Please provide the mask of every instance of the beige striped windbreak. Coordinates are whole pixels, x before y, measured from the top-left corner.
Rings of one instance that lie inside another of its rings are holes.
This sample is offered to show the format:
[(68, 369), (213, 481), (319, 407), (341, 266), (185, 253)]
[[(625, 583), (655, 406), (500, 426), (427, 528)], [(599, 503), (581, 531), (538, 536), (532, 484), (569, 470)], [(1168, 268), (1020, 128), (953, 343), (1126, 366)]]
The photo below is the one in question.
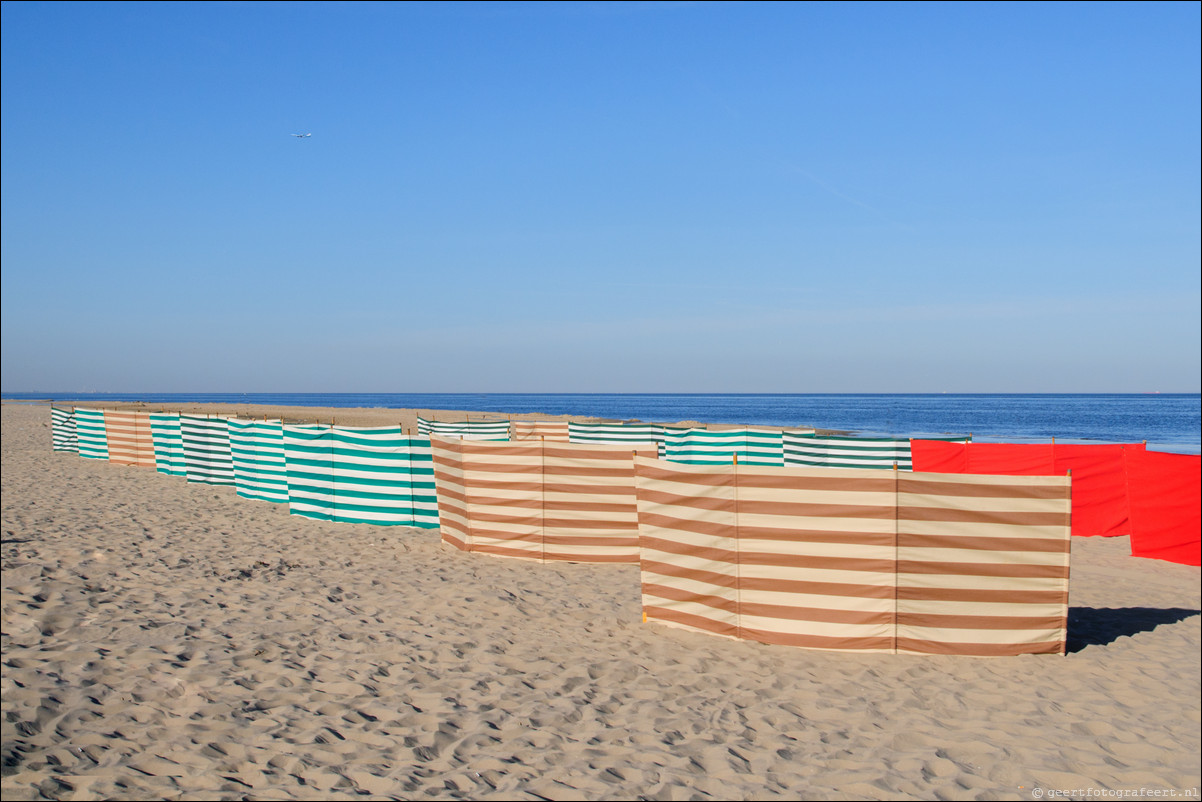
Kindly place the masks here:
[(453, 440), (431, 437), (442, 539), (462, 550), (524, 559), (587, 562), (639, 562), (639, 549), (634, 460), (635, 453), (654, 457), (653, 447), (635, 451), (631, 447), (544, 442), (513, 443)]
[(1064, 652), (1067, 620), (1071, 514), (1069, 477), (1013, 476), (907, 473), (898, 475), (898, 592), (897, 625), (898, 651), (982, 656)]
[(107, 409), (103, 413), (106, 437), (110, 462), (154, 469), (156, 465), (149, 413), (130, 410), (119, 410)]
[(823, 649), (984, 655), (1063, 652), (1067, 614), (1069, 483), (1062, 477), (973, 477), (884, 473), (878, 470), (685, 465), (640, 458), (636, 460), (644, 612), (648, 619), (742, 639)]
[(511, 420), (510, 425), (510, 441), (525, 441), (530, 440), (554, 442), (570, 442), (570, 430), (568, 421), (540, 420)]

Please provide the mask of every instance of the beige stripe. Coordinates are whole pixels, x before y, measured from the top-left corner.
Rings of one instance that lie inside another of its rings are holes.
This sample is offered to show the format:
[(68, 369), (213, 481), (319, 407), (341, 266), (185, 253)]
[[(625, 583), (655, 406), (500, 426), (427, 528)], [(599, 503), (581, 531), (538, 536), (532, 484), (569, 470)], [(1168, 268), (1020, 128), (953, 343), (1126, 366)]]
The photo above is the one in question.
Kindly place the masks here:
[(651, 559), (652, 552), (642, 550), (641, 568), (644, 574), (653, 574), (658, 577), (657, 581), (666, 582), (670, 578), (710, 584), (726, 585), (734, 579), (734, 566), (726, 562), (711, 563), (713, 569), (700, 561), (688, 565)]
[(891, 635), (885, 636), (851, 637), (845, 636), (827, 637), (810, 634), (798, 634), (759, 630), (745, 626), (740, 631), (742, 638), (768, 644), (834, 651), (875, 652), (893, 652), (893, 639)]
[(1042, 617), (1047, 618), (1065, 615), (1065, 606), (1062, 600), (1038, 601), (1020, 593), (1013, 593), (1010, 598), (991, 602), (979, 601), (899, 600), (897, 606), (898, 616), (906, 615), (906, 624), (927, 626), (931, 625), (916, 620), (913, 616), (962, 616), (969, 618), (1000, 616)]
[(738, 544), (740, 559), (745, 561), (745, 554), (772, 554), (788, 559), (796, 558), (803, 561), (809, 557), (817, 562), (829, 558), (847, 558), (884, 560), (892, 563), (895, 556), (895, 547), (891, 544), (842, 542), (834, 543), (819, 541), (768, 541), (751, 538), (740, 538)]
[(925, 473), (899, 473), (897, 489), (899, 494), (915, 493), (954, 496), (982, 496), (995, 495), (1000, 498), (1030, 497), (1051, 499), (1068, 497), (1070, 483), (1067, 476), (998, 476), (971, 474), (941, 474)]
[(1067, 563), (1067, 550), (1058, 552), (1012, 551), (999, 550), (982, 550), (947, 548), (915, 548), (899, 546), (897, 553), (899, 562), (905, 563), (910, 561), (950, 566), (962, 563), (978, 565), (1051, 566), (1064, 567)]
[(904, 541), (909, 535), (928, 535), (952, 538), (967, 536), (973, 538), (990, 538), (1029, 539), (1033, 541), (1060, 540), (1066, 539), (1067, 520), (1056, 525), (1042, 526), (1025, 526), (999, 525), (982, 523), (969, 525), (961, 522), (928, 522), (900, 521), (898, 526), (899, 538)]
[[(740, 599), (744, 607), (744, 612), (749, 612), (747, 605), (761, 605), (783, 608), (795, 606), (800, 609), (825, 609), (830, 610), (870, 612), (888, 614), (892, 623), (895, 609), (895, 604), (891, 588), (879, 588), (867, 586), (870, 593), (862, 595), (843, 594), (839, 595), (801, 593), (786, 589), (777, 590), (761, 589), (754, 590), (749, 589), (746, 576), (739, 576)], [(890, 591), (887, 595), (881, 591)]]
[(920, 515), (922, 510), (933, 509), (998, 512), (1033, 512), (1070, 511), (1071, 503), (1067, 497), (1045, 498), (1035, 498), (1019, 497), (1003, 498), (979, 496), (948, 496), (910, 493), (898, 495), (898, 508), (917, 511), (911, 515)]
[(895, 535), (896, 525), (894, 519), (800, 517), (748, 515), (742, 514), (742, 503), (740, 502), (739, 528), (741, 533), (747, 531), (763, 538), (771, 532), (777, 533), (770, 539), (777, 540), (786, 540), (791, 533), (796, 533), (800, 537), (806, 537), (811, 533), (843, 533), (844, 539), (849, 535), (860, 535), (869, 539), (878, 539), (887, 537), (891, 543)]
[(1043, 644), (1051, 642), (1063, 642), (1065, 631), (1061, 628), (1031, 629), (941, 628), (933, 627), (903, 626), (899, 625), (897, 630), (899, 641), (903, 638), (931, 642), (949, 644), (991, 644), (995, 645), (1010, 644)]
[(968, 573), (958, 570), (963, 566), (957, 565), (955, 571), (940, 573), (933, 571), (923, 574), (904, 570), (898, 574), (899, 594), (902, 588), (913, 588), (928, 589), (943, 588), (968, 590), (973, 589), (996, 591), (1015, 589), (1020, 592), (1045, 591), (1062, 587), (1067, 588), (1067, 570), (1041, 569), (1041, 573), (1028, 576), (1007, 576), (1003, 574)]

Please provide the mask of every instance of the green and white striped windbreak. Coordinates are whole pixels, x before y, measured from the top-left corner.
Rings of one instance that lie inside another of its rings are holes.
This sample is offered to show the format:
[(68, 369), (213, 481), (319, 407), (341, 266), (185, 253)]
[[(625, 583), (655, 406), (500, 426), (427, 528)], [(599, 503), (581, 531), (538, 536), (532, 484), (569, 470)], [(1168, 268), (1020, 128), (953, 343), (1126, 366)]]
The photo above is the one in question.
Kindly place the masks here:
[(674, 462), (698, 465), (717, 465), (734, 463), (736, 455), (740, 464), (763, 466), (780, 466), (784, 465), (782, 432), (740, 428), (715, 431), (700, 429), (666, 430), (664, 459)]
[(234, 418), (228, 420), (230, 445), (236, 492), (241, 497), (279, 503), (288, 503), (288, 491), (282, 421), (276, 420), (257, 421)]
[(76, 430), (75, 410), (51, 406), (52, 439), (52, 450), (75, 453), (79, 453), (78, 440)]
[(75, 417), (78, 451), (81, 457), (92, 459), (108, 460), (107, 436), (103, 410), (80, 408), (76, 408)]
[[(828, 436), (809, 434), (785, 433), (784, 452), (785, 464), (818, 467), (885, 469), (912, 470), (910, 439), (896, 438)], [(935, 439), (965, 442), (966, 437), (940, 437)]]
[(510, 426), (509, 421), (458, 421), (454, 422), (429, 420), (418, 416), (418, 434), (427, 437), (433, 435), (449, 438), (455, 438), (467, 440), (508, 440), (510, 436)]
[(184, 455), (179, 412), (151, 412), (149, 416), (151, 433), (155, 457), (156, 471), (173, 476), (187, 476), (187, 470)]
[(317, 425), (284, 426), (284, 442), (287, 470), (289, 508), (291, 513), (320, 520), (433, 528), (439, 526), (430, 442), (427, 438), (406, 436), (401, 427), (358, 428)]
[(628, 445), (635, 447), (642, 445), (653, 444), (657, 447), (660, 458), (664, 457), (664, 444), (666, 433), (665, 426), (654, 424), (590, 423), (569, 422), (569, 442), (585, 444)]
[(206, 417), (181, 414), (180, 419), (182, 442), (188, 481), (218, 485), (235, 485), (227, 419), (219, 417)]

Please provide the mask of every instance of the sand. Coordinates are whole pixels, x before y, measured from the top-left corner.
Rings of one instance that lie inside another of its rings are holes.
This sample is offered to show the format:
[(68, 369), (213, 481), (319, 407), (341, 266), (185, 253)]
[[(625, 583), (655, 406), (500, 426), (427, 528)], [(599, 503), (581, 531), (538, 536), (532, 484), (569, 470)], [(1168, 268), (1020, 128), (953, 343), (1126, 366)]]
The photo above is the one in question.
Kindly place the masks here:
[[(1129, 556), (1127, 539), (1074, 538), (1072, 557), (1069, 655), (987, 659), (831, 653), (732, 641), (641, 622), (637, 566), (544, 565), (461, 553), (440, 544), (437, 531), (318, 522), (290, 516), (283, 506), (245, 500), (226, 489), (51, 451), (47, 406), (3, 405), (3, 798), (178, 798), (769, 799), (1037, 798), (1033, 790), (1150, 789), (1198, 797), (1202, 598), (1198, 569)], [(339, 423), (369, 423), (371, 415), (341, 411)]]

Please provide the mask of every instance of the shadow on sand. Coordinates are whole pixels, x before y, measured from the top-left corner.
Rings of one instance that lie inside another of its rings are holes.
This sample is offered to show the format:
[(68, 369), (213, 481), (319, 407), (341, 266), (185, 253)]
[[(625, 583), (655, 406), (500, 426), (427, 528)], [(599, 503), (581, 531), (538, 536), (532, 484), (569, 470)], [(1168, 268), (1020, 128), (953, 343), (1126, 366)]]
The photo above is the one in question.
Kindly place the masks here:
[(1202, 613), (1199, 609), (1171, 608), (1147, 608), (1143, 607), (1111, 608), (1071, 607), (1068, 613), (1067, 653), (1076, 653), (1089, 646), (1109, 644), (1122, 637), (1152, 630), (1161, 625), (1175, 623)]

